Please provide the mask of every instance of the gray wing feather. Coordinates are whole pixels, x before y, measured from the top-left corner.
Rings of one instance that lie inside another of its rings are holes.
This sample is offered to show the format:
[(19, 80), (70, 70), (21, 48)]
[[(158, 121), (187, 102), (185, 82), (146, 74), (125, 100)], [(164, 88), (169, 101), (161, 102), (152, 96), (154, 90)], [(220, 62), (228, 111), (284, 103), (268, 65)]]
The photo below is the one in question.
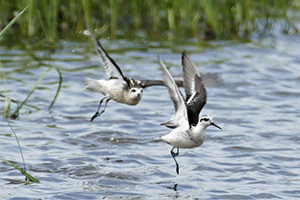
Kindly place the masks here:
[(191, 60), (187, 55), (185, 51), (182, 54), (182, 66), (184, 81), (184, 86), (186, 94), (186, 98), (188, 110), (189, 123), (194, 125), (198, 123), (198, 117), (200, 112), (206, 103), (207, 99), (207, 93), (205, 88), (200, 74), (195, 68)]
[(188, 120), (186, 103), (185, 103), (184, 99), (175, 82), (162, 60), (158, 57), (159, 64), (161, 65), (163, 72), (163, 79), (164, 83), (168, 89), (169, 94), (171, 99), (173, 102), (175, 109), (175, 113), (170, 120), (166, 123), (164, 123), (164, 125), (169, 124), (170, 126), (174, 125), (174, 127), (180, 126), (184, 126), (188, 127), (189, 125)]
[(195, 75), (199, 76), (197, 77), (201, 77), (201, 76), (197, 70), (195, 69), (193, 64), (191, 60), (187, 55), (185, 51), (182, 54), (182, 67), (184, 82), (184, 86), (186, 94), (186, 100), (188, 100), (192, 94), (196, 91), (196, 85), (194, 79)]
[(91, 37), (93, 41), (95, 48), (96, 51), (100, 57), (103, 65), (109, 78), (116, 78), (125, 80), (124, 76), (120, 68), (116, 63), (107, 53), (100, 43), (96, 38), (88, 23), (86, 23), (88, 29)]

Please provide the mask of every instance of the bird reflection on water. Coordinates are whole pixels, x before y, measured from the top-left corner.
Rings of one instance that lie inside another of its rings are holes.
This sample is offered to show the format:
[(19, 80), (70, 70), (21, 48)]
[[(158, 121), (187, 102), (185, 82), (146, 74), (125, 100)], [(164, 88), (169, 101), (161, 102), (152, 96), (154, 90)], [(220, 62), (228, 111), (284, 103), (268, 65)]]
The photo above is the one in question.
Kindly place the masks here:
[(173, 189), (171, 190), (177, 191), (178, 184), (176, 182), (176, 185), (175, 183), (173, 187), (166, 187), (169, 189)]

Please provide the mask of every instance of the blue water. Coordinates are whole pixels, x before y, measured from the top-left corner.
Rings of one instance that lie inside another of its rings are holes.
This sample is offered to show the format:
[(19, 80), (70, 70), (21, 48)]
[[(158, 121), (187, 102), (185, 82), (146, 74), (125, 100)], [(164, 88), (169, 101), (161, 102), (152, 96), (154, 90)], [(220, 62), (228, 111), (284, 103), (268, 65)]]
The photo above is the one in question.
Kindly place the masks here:
[[(180, 43), (164, 42), (150, 42), (146, 45), (126, 40), (102, 40), (103, 45), (120, 66), (126, 76), (133, 77), (138, 79), (161, 78), (161, 72), (157, 60), (157, 53), (165, 61), (172, 75), (181, 76), (181, 51), (186, 50), (205, 79), (208, 96), (208, 101), (201, 114), (208, 114), (214, 117), (214, 121), (224, 129), (221, 131), (213, 127), (208, 127), (206, 142), (199, 148), (181, 150), (177, 160), (180, 166), (180, 175), (176, 175), (174, 162), (170, 154), (171, 146), (163, 143), (153, 141), (153, 138), (166, 134), (171, 130), (159, 125), (169, 119), (175, 110), (165, 87), (152, 87), (145, 89), (142, 101), (135, 107), (109, 102), (106, 112), (92, 123), (89, 120), (95, 112), (102, 95), (85, 91), (83, 81), (86, 76), (99, 79), (105, 79), (106, 75), (98, 57), (89, 43), (79, 43), (75, 41), (60, 41), (62, 47), (47, 57), (46, 49), (32, 52), (41, 58), (41, 62), (35, 60), (28, 53), (8, 45), (0, 46), (0, 58), (2, 69), (5, 75), (7, 92), (10, 98), (21, 101), (27, 96), (40, 75), (49, 67), (59, 68), (63, 76), (62, 89), (51, 111), (47, 110), (55, 94), (58, 84), (58, 74), (54, 69), (46, 75), (27, 103), (36, 106), (39, 110), (25, 106), (20, 111), (18, 119), (10, 121), (19, 138), (24, 155), (28, 172), (40, 180), (39, 184), (29, 184), (20, 183), (24, 178), (20, 173), (4, 162), (0, 162), (0, 199), (29, 198), (34, 199), (143, 199), (300, 199), (300, 162), (299, 149), (300, 133), (299, 129), (300, 119), (300, 53), (299, 49), (300, 39), (298, 35), (279, 35), (262, 39), (253, 38), (249, 42), (227, 41), (209, 41), (206, 47), (196, 46), (193, 40), (187, 39)], [(13, 161), (22, 166), (21, 159), (15, 139), (4, 118), (1, 115), (0, 150), (0, 157)], [(4, 98), (0, 97), (0, 106), (2, 114), (4, 109)], [(0, 80), (1, 95), (5, 89), (3, 79)], [(12, 112), (16, 109), (16, 103), (11, 103)]]

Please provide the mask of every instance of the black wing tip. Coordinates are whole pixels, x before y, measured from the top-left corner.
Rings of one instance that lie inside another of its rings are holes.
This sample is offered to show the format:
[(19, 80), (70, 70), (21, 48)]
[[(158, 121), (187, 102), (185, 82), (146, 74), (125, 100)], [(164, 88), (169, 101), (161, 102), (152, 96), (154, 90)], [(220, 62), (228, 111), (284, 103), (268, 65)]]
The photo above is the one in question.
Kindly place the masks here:
[(182, 53), (182, 57), (181, 61), (182, 65), (185, 65), (186, 61), (187, 63), (189, 59), (190, 60), (188, 55), (186, 51), (184, 50)]
[(182, 53), (182, 61), (183, 63), (184, 59), (188, 59), (189, 58), (188, 55), (187, 51), (185, 49)]

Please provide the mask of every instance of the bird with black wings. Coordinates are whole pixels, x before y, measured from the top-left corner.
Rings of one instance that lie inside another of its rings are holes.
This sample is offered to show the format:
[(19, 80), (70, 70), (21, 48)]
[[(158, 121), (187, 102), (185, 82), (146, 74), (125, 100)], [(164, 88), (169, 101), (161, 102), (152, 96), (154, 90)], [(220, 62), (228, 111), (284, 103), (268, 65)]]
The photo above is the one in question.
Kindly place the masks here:
[[(143, 93), (143, 89), (152, 86), (163, 86), (164, 82), (161, 80), (136, 80), (130, 77), (126, 77), (123, 73), (121, 69), (117, 64), (108, 54), (97, 39), (87, 22), (86, 24), (91, 37), (93, 41), (96, 51), (100, 57), (108, 78), (107, 80), (97, 80), (87, 77), (85, 79), (85, 89), (103, 94), (105, 97), (101, 99), (96, 113), (95, 113), (91, 119), (92, 121), (97, 117), (104, 113), (108, 102), (111, 100), (121, 103), (134, 106), (138, 104), (142, 97)], [(183, 86), (183, 82), (181, 79), (177, 79), (175, 83), (179, 86)], [(105, 101), (103, 110), (100, 112), (101, 104)]]

